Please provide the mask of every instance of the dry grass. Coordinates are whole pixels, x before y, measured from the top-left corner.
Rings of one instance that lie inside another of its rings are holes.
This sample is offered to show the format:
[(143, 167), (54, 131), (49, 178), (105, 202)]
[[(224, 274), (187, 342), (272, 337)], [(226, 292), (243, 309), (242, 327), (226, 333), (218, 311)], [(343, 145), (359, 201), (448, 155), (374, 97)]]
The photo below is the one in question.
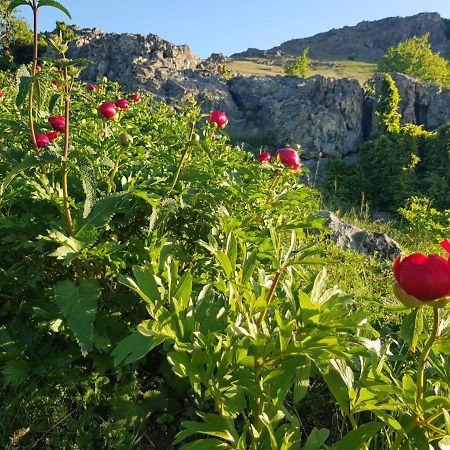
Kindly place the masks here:
[[(345, 60), (335, 61), (314, 61), (313, 59), (308, 77), (319, 74), (325, 76), (335, 78), (356, 78), (362, 84), (371, 76), (375, 68), (375, 64), (365, 62)], [(240, 60), (234, 60), (224, 64), (228, 69), (235, 73), (245, 76), (257, 75), (258, 76), (267, 76), (284, 75), (284, 71), (283, 67), (284, 61), (280, 59), (272, 61), (272, 63), (265, 62), (261, 59), (252, 59), (248, 58)]]

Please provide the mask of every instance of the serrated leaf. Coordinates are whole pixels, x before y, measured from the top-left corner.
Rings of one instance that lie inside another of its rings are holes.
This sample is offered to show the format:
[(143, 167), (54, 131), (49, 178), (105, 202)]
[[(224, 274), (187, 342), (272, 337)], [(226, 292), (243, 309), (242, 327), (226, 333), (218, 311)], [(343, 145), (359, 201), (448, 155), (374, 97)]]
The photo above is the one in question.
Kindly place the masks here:
[(20, 173), (30, 168), (50, 163), (55, 161), (54, 157), (46, 153), (40, 156), (34, 155), (28, 156), (11, 170), (3, 180), (0, 186), (0, 198), (2, 197), (4, 192), (7, 187), (16, 176)]
[(30, 91), (33, 79), (31, 76), (22, 76), (19, 80), (19, 88), (18, 93), (16, 97), (16, 106), (19, 107), (24, 103), (28, 96)]
[(78, 158), (78, 166), (81, 176), (83, 189), (85, 194), (85, 201), (83, 211), (83, 220), (89, 215), (96, 200), (96, 194), (97, 184), (96, 180), (95, 173), (92, 162), (89, 158), (83, 157)]
[(62, 313), (68, 328), (74, 336), (80, 346), (83, 356), (92, 349), (94, 320), (96, 316), (97, 304), (100, 293), (100, 289), (96, 281), (92, 280), (82, 280), (79, 286), (75, 286), (70, 280), (65, 280), (57, 284), (54, 289), (55, 295), (55, 301)]
[(86, 218), (81, 221), (81, 226), (77, 232), (82, 232), (84, 228), (89, 227), (99, 228), (107, 225), (117, 211), (117, 208), (127, 195), (127, 193), (121, 193), (99, 199), (97, 202), (95, 202), (90, 212)]
[(3, 365), (1, 372), (4, 378), (4, 384), (7, 385), (17, 386), (24, 382), (32, 370), (32, 366), (30, 362), (25, 360), (7, 360)]
[(156, 334), (152, 336), (144, 335), (136, 331), (122, 340), (118, 344), (114, 349), (111, 354), (114, 358), (114, 366), (129, 364), (135, 362), (143, 357), (154, 348), (166, 340), (165, 336)]
[(38, 8), (45, 6), (53, 7), (54, 8), (59, 10), (69, 17), (69, 19), (72, 19), (70, 12), (62, 5), (58, 2), (55, 0), (40, 0), (38, 6)]

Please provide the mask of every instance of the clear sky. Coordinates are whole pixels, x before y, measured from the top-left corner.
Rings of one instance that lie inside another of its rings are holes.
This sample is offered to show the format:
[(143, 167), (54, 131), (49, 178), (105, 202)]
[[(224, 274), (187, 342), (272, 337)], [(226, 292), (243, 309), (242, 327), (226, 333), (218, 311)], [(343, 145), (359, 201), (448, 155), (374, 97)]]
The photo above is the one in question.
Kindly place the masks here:
[[(54, 30), (55, 20), (62, 20), (89, 28), (97, 27), (107, 32), (126, 32), (146, 34), (154, 33), (176, 44), (188, 44), (198, 56), (205, 58), (213, 52), (222, 53), (227, 55), (245, 50), (249, 47), (268, 49), (290, 39), (305, 37), (347, 25), (354, 25), (363, 20), (377, 20), (385, 17), (414, 15), (420, 12), (439, 12), (443, 17), (450, 18), (450, 0), (378, 0), (374, 1), (360, 0), (231, 0), (223, 1), (187, 0), (59, 0), (72, 13), (72, 20), (65, 19), (63, 14), (47, 7), (40, 10), (40, 20), (39, 27), (41, 31)], [(20, 15), (30, 20), (29, 8), (20, 8)]]

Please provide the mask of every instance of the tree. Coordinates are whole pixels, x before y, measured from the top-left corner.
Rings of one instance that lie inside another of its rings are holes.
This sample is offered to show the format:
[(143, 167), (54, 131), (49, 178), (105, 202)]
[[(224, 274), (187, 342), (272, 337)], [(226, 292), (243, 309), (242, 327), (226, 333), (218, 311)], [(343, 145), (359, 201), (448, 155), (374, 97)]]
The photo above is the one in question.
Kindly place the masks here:
[[(17, 17), (14, 13), (9, 12), (8, 8), (11, 2), (10, 0), (0, 0), (0, 48), (11, 50), (17, 64), (29, 62), (32, 57), (33, 34), (25, 20)], [(8, 55), (0, 60), (0, 68), (7, 68), (10, 64)]]
[(401, 116), (398, 111), (400, 100), (399, 93), (394, 80), (391, 75), (386, 74), (381, 83), (379, 95), (377, 97), (376, 117), (378, 117), (380, 130), (386, 133), (398, 133), (400, 130), (400, 122)]
[(287, 61), (284, 67), (285, 73), (290, 76), (299, 76), (303, 78), (307, 76), (309, 70), (310, 62), (308, 57), (309, 47), (303, 50), (302, 55), (296, 59), (292, 61)]
[(379, 61), (376, 69), (381, 72), (399, 72), (416, 77), (422, 81), (439, 83), (446, 87), (450, 87), (450, 65), (448, 61), (441, 57), (439, 53), (434, 53), (428, 41), (429, 33), (420, 37), (415, 36), (401, 43), (394, 47), (390, 47), (385, 54)]

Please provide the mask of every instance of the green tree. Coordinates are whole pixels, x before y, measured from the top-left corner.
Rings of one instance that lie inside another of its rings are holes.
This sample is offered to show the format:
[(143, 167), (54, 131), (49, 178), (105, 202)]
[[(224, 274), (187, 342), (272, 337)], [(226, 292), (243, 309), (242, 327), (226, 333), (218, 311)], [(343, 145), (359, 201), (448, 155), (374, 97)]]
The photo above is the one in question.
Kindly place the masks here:
[(394, 71), (417, 77), (419, 79), (426, 82), (433, 82), (441, 84), (446, 87), (450, 87), (450, 65), (448, 61), (441, 57), (439, 53), (434, 53), (428, 41), (429, 35), (428, 33), (420, 37), (415, 36), (401, 43), (394, 47), (389, 48), (386, 53), (379, 61), (377, 67), (377, 71), (382, 72), (390, 72)]
[(310, 63), (308, 56), (309, 48), (305, 48), (301, 56), (292, 61), (287, 61), (284, 67), (285, 73), (290, 76), (299, 76), (305, 78), (308, 74)]
[[(14, 13), (9, 12), (8, 8), (11, 2), (10, 0), (0, 0), (0, 48), (7, 48), (11, 50), (17, 64), (29, 62), (31, 60), (32, 56), (33, 34), (25, 20), (17, 17)], [(8, 57), (0, 58), (0, 68), (9, 68), (11, 63)]]

